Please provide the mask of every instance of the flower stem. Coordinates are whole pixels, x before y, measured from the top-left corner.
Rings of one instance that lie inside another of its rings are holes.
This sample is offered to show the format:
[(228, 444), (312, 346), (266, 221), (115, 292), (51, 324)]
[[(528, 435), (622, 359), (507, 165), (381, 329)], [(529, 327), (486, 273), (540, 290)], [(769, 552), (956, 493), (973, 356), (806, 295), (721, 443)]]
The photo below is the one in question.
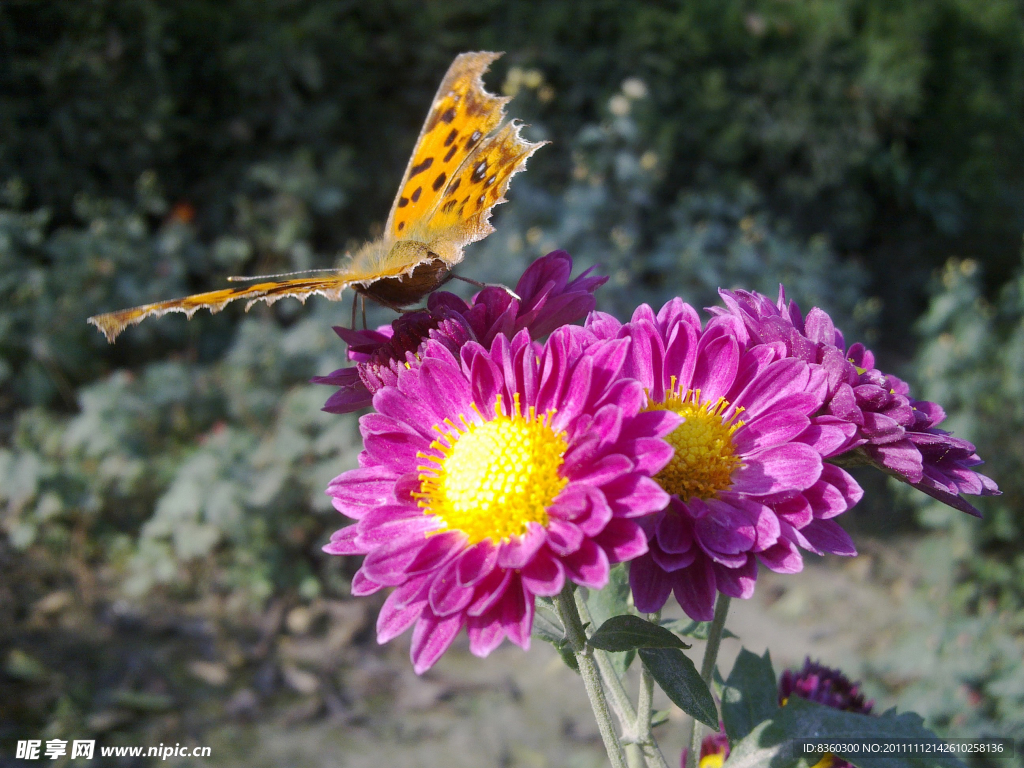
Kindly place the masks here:
[(573, 652), (591, 704), (606, 751), (613, 768), (627, 768), (619, 739), (614, 729), (598, 670), (574, 601), (572, 584), (566, 583), (565, 589), (554, 599), (555, 606), (566, 633), (566, 637)]
[[(593, 654), (620, 726), (626, 746), (626, 757), (629, 768), (645, 765), (649, 768), (669, 768), (651, 731), (650, 725), (652, 710), (653, 680), (645, 668), (641, 666), (641, 687), (638, 704), (640, 712), (635, 709), (608, 652), (593, 648)], [(593, 620), (588, 607), (581, 593), (576, 591), (576, 604), (582, 620), (593, 627)], [(652, 614), (650, 619), (657, 624), (658, 614)]]
[[(724, 631), (726, 618), (731, 600), (729, 596), (720, 593), (718, 596), (701, 666), (701, 678), (710, 689), (721, 641)], [(694, 719), (690, 748), (687, 755), (686, 768), (696, 768), (699, 758), (699, 753), (702, 736), (702, 724)]]
[[(633, 738), (633, 727), (636, 720), (636, 713), (621, 679), (615, 670), (608, 652), (598, 649), (591, 649), (609, 695), (611, 704), (619, 721), (624, 737)], [(590, 625), (593, 632), (593, 620), (588, 607), (578, 589), (575, 595), (577, 608), (582, 621)]]
[[(649, 768), (668, 768), (666, 761), (652, 733), (651, 721), (653, 712), (653, 695), (654, 679), (646, 667), (641, 663), (641, 676), (636, 718), (637, 742), (643, 751), (645, 759)], [(654, 613), (647, 618), (656, 625), (660, 618), (660, 613)]]

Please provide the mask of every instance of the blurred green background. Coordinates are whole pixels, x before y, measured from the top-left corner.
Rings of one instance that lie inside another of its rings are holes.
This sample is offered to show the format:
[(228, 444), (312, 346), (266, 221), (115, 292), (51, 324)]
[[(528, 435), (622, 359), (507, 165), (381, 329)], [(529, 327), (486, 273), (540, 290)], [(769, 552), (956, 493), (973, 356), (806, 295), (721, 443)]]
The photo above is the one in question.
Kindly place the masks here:
[(803, 305), (829, 309), (848, 335), (873, 345), (884, 367), (912, 381), (918, 396), (941, 401), (957, 434), (974, 441), (1006, 495), (985, 502), (979, 523), (868, 475), (869, 499), (843, 521), (868, 548), (897, 540), (927, 567), (911, 580), (878, 572), (928, 609), (924, 629), (850, 664), (880, 701), (917, 709), (943, 733), (1024, 735), (1024, 513), (1024, 268), (1024, 11), (1005, 0), (704, 0), (629, 2), (228, 0), (35, 2), (8, 0), (0, 12), (0, 753), (18, 738), (97, 736), (105, 743), (173, 742), (246, 722), (301, 722), (373, 715), (352, 676), (379, 657), (371, 634), (375, 602), (350, 600), (347, 585), (357, 563), (318, 550), (339, 521), (322, 490), (358, 453), (357, 420), (319, 411), (331, 389), (306, 383), (342, 365), (344, 348), (329, 326), (347, 322), (348, 308), (320, 299), (146, 321), (110, 346), (84, 319), (92, 314), (223, 286), (223, 277), (334, 266), (341, 253), (379, 231), (434, 90), (455, 54), (467, 50), (506, 50), (487, 78), (489, 89), (516, 96), (509, 113), (530, 123), (529, 138), (548, 139), (495, 217), (498, 232), (470, 249), (464, 275), (512, 284), (528, 261), (559, 247), (610, 275), (600, 306), (625, 318), (636, 304), (680, 295), (701, 307), (715, 302), (717, 286), (776, 292), (779, 281)]

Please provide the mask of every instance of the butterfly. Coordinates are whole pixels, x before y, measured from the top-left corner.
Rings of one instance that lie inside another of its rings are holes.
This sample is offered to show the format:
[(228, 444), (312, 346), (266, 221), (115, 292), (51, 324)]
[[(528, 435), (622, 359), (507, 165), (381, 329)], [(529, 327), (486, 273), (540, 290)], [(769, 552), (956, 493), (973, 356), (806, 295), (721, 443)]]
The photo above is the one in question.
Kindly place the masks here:
[(233, 300), (247, 300), (246, 311), (258, 300), (271, 304), (287, 295), (303, 300), (315, 294), (339, 301), (345, 288), (395, 310), (414, 303), (449, 280), (452, 269), (464, 259), (464, 247), (495, 231), (489, 220), (493, 207), (503, 202), (512, 175), (524, 169), (526, 160), (545, 142), (529, 143), (520, 134), (521, 125), (514, 120), (501, 125), (509, 97), (500, 97), (486, 91), (481, 77), (502, 53), (472, 52), (457, 55), (440, 84), (407, 166), (381, 238), (365, 245), (340, 267), (322, 276), (283, 279), (275, 275), (250, 285), (219, 290), (94, 316), (87, 319), (112, 342), (126, 327), (173, 311), (191, 316), (201, 307), (216, 313)]

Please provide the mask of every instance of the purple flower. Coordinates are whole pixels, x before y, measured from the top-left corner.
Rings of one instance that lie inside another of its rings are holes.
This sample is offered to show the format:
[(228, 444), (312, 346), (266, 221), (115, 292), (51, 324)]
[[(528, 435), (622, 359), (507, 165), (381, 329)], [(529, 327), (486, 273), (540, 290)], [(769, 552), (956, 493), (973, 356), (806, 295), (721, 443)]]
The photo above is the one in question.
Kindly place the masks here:
[(595, 307), (593, 293), (608, 277), (589, 276), (590, 269), (571, 281), (572, 259), (565, 251), (556, 251), (538, 259), (527, 268), (515, 288), (518, 300), (499, 287), (485, 287), (468, 303), (451, 293), (437, 291), (429, 296), (427, 310), (403, 314), (389, 326), (383, 326), (374, 331), (334, 327), (335, 332), (349, 345), (348, 357), (357, 364), (313, 379), (314, 383), (338, 386), (339, 390), (327, 400), (324, 410), (334, 413), (352, 412), (370, 405), (373, 394), (382, 387), (396, 383), (397, 372), (407, 364), (417, 365), (420, 350), (430, 340), (439, 341), (455, 353), (466, 341), (475, 340), (487, 348), (499, 333), (510, 338), (523, 329), (529, 330), (532, 339), (542, 338), (561, 326), (583, 317)]
[(470, 340), (456, 353), (443, 343), (430, 339), (420, 347), (420, 364), (397, 370), (395, 383), (382, 386), (373, 396), (374, 412), (359, 420), (364, 442), (358, 468), (340, 475), (327, 488), (337, 510), (358, 522), (335, 533), (324, 551), (334, 554), (367, 556), (352, 583), (353, 594), (364, 595), (393, 586), (376, 623), (381, 644), (414, 625), (411, 657), (418, 674), (433, 665), (465, 626), (472, 653), (484, 657), (506, 637), (525, 649), (529, 644), (535, 597), (559, 594), (567, 580), (598, 590), (608, 581), (609, 564), (634, 558), (647, 551), (647, 538), (635, 519), (664, 507), (668, 496), (651, 478), (670, 460), (673, 451), (661, 438), (677, 426), (679, 418), (667, 412), (643, 412), (644, 394), (640, 383), (620, 375), (629, 349), (625, 340), (599, 341), (580, 327), (558, 328), (543, 345), (532, 340), (526, 328), (510, 339), (497, 332), (489, 348)]
[(875, 368), (874, 355), (860, 343), (846, 347), (843, 335), (824, 311), (814, 307), (804, 319), (796, 302), (787, 301), (782, 286), (777, 303), (760, 294), (743, 291), (719, 291), (727, 307), (709, 309), (713, 314), (738, 318), (742, 323), (742, 335), (748, 345), (775, 343), (784, 348), (786, 355), (822, 367), (827, 373), (827, 391), (822, 411), (856, 427), (856, 436), (839, 460), (846, 465), (871, 464), (948, 505), (978, 517), (981, 513), (959, 494), (990, 496), (1000, 494), (996, 484), (989, 478), (971, 469), (983, 463), (970, 443), (936, 427), (946, 416), (939, 404), (911, 399), (908, 384)]
[(785, 355), (777, 344), (748, 347), (738, 337), (738, 321), (729, 317), (714, 318), (703, 330), (696, 310), (675, 298), (655, 315), (649, 306), (640, 306), (626, 326), (609, 316), (593, 313), (586, 327), (600, 338), (628, 338), (632, 342), (625, 374), (639, 380), (647, 392), (649, 412), (670, 411), (685, 419), (666, 439), (676, 450), (671, 462), (654, 478), (671, 497), (667, 506), (643, 522), (648, 533), (650, 552), (631, 564), (630, 581), (636, 607), (643, 612), (658, 611), (672, 592), (691, 619), (711, 620), (716, 592), (747, 599), (754, 591), (758, 560), (777, 572), (793, 573), (803, 568), (798, 546), (817, 553), (856, 554), (851, 539), (833, 519), (860, 500), (863, 491), (845, 471), (822, 461), (848, 444), (854, 428), (830, 416), (811, 418), (821, 409), (827, 382), (822, 368)]

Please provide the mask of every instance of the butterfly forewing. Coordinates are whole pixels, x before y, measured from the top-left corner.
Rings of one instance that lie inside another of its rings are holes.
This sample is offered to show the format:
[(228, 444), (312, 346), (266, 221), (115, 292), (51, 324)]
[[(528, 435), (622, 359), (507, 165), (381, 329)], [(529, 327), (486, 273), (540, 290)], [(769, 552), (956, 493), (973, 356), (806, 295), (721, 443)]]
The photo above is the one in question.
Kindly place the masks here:
[(503, 202), (512, 175), (525, 168), (525, 161), (545, 142), (529, 143), (522, 138), (518, 124), (509, 123), (495, 134), (484, 139), (446, 186), (417, 235), (437, 254), (451, 263), (461, 261), (461, 249), (467, 244), (481, 239), (494, 231), (489, 222), (491, 211), (495, 205)]
[(488, 52), (460, 54), (451, 65), (437, 92), (407, 167), (391, 210), (385, 232), (394, 239), (408, 238), (411, 229), (431, 211), (446, 185), (455, 175), (461, 165), (479, 144), (501, 121), (508, 98), (495, 96), (484, 89), (482, 75), (500, 54)]

